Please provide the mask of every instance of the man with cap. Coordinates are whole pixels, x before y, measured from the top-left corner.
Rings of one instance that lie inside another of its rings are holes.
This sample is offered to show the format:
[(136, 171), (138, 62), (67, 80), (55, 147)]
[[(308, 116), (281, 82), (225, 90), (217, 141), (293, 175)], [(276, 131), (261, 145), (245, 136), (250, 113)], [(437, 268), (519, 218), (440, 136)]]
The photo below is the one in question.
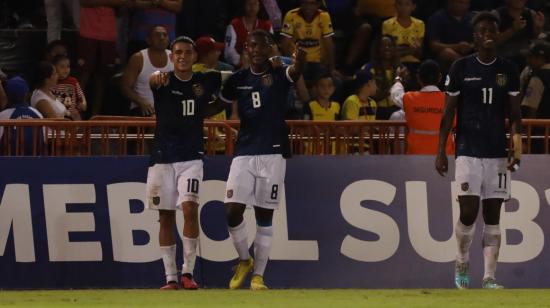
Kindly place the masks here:
[(198, 56), (198, 61), (193, 66), (193, 72), (203, 72), (207, 70), (228, 71), (234, 71), (234, 66), (218, 60), (224, 48), (224, 44), (220, 42), (216, 42), (212, 37), (206, 36), (202, 36), (196, 40), (196, 49)]
[[(1, 112), (0, 113), (0, 120), (7, 119), (24, 119), (43, 118), (42, 114), (34, 108), (29, 106), (28, 99), (29, 87), (26, 81), (20, 77), (13, 77), (6, 82), (6, 92), (8, 100), (8, 108)], [(33, 152), (33, 131), (31, 127), (26, 127), (24, 133), (24, 148), (23, 153), (30, 156)], [(10, 137), (12, 142), (11, 151), (14, 152), (16, 147), (15, 143), (16, 139), (16, 134), (14, 129)], [(0, 140), (2, 139), (4, 127), (0, 127)], [(0, 142), (0, 152), (4, 152), (5, 149), (1, 149), (5, 142)], [(39, 154), (40, 150), (35, 153)]]
[(550, 91), (546, 89), (550, 89), (550, 43), (543, 40), (535, 40), (530, 46), (527, 56), (527, 60), (530, 67), (533, 71), (532, 76), (529, 80), (521, 105), (522, 107), (522, 115), (526, 118), (550, 118)]

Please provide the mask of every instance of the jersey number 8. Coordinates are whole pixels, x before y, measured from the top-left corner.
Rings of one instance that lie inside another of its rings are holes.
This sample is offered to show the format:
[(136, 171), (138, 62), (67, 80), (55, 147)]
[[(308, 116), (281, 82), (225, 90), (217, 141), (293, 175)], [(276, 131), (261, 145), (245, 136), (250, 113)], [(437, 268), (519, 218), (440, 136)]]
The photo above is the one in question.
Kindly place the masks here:
[(254, 108), (259, 108), (261, 106), (260, 93), (257, 91), (255, 91), (251, 93), (252, 99), (252, 104)]
[(182, 102), (183, 112), (183, 116), (190, 116), (194, 115), (195, 107), (195, 101), (193, 100), (183, 100)]

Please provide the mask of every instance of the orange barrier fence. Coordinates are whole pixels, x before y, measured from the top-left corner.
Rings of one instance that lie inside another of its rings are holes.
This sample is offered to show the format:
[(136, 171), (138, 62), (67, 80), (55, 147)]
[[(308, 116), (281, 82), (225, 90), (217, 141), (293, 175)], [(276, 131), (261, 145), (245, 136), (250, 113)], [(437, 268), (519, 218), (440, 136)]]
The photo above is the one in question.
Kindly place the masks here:
[[(62, 156), (147, 155), (153, 139), (155, 122), (152, 118), (102, 116), (86, 121), (30, 120), (0, 120), (0, 156), (20, 156), (24, 155), (39, 156)], [(289, 126), (290, 147), (294, 155), (338, 155), (371, 154), (406, 154), (406, 121), (326, 121), (320, 122), (292, 120), (287, 122)], [(207, 155), (232, 155), (239, 127), (239, 121), (205, 121), (205, 150)], [(524, 120), (524, 153), (549, 153), (549, 142), (550, 120)]]

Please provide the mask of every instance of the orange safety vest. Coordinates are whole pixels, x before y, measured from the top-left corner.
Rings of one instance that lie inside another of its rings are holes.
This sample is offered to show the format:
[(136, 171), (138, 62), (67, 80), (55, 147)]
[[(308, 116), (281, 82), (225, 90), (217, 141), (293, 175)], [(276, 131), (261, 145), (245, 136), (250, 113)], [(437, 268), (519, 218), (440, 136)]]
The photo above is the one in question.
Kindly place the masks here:
[[(445, 93), (440, 91), (428, 92), (407, 92), (403, 97), (403, 106), (408, 127), (407, 140), (407, 154), (436, 154), (438, 149), (439, 135), (439, 129), (445, 102)], [(450, 135), (447, 140), (446, 151), (447, 154), (454, 154), (454, 140)]]

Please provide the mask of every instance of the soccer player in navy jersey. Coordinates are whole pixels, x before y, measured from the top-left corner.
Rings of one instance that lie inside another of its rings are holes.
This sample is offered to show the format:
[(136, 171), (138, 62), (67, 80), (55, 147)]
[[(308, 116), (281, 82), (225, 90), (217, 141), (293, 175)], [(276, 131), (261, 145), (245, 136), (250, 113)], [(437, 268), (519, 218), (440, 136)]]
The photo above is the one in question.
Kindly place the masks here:
[(216, 99), (221, 85), (221, 72), (192, 73), (192, 66), (197, 57), (194, 41), (187, 37), (178, 37), (171, 44), (171, 60), (174, 65), (174, 71), (167, 73), (156, 73), (151, 76), (150, 83), (154, 97), (154, 108), (156, 116), (156, 126), (154, 143), (147, 180), (147, 208), (158, 210), (160, 223), (159, 240), (162, 258), (164, 264), (167, 284), (160, 289), (170, 290), (179, 288), (176, 263), (175, 213), (178, 208), (183, 211), (185, 223), (183, 233), (183, 249), (184, 263), (182, 268), (181, 287), (185, 289), (198, 289), (193, 277), (199, 231), (198, 215), (199, 190), (203, 176), (203, 119), (220, 112), (225, 107), (224, 103)]
[[(273, 67), (270, 63), (269, 58), (274, 42), (271, 34), (262, 30), (254, 30), (247, 38), (246, 47), (251, 63), (250, 68), (241, 70), (233, 74), (224, 85), (220, 99), (229, 103), (236, 102), (241, 123), (236, 146), (235, 156), (232, 162), (228, 179), (225, 199), (228, 228), (240, 261), (229, 284), (230, 289), (236, 289), (240, 287), (249, 273), (253, 271), (250, 289), (255, 290), (267, 289), (263, 277), (270, 251), (273, 233), (272, 224), (273, 211), (278, 207), (283, 187), (286, 165), (285, 158), (290, 156), (288, 129), (284, 120), (284, 115), (287, 108), (287, 97), (293, 83), (299, 79), (304, 67), (306, 52), (298, 45), (293, 65)], [(257, 226), (254, 244), (255, 262), (249, 254), (246, 228), (243, 215), (247, 205), (254, 207)]]
[[(443, 177), (447, 171), (448, 165), (445, 149), (448, 134), (451, 128), (456, 110), (456, 142), (455, 179), (458, 186), (458, 199), (460, 207), (460, 218), (455, 227), (455, 234), (458, 245), (458, 253), (455, 266), (455, 284), (458, 289), (469, 288), (469, 250), (474, 232), (475, 223), (481, 201), (484, 224), (482, 243), (485, 269), (482, 288), (503, 288), (494, 280), (501, 240), (501, 233), (499, 225), (501, 206), (504, 200), (510, 199), (510, 172), (519, 169), (521, 150), (521, 118), (519, 94), (519, 72), (512, 62), (496, 56), (495, 39), (498, 33), (499, 18), (488, 12), (481, 12), (473, 19), (474, 39), (477, 53), (457, 60), (452, 66), (446, 81), (447, 98), (439, 136), (439, 150), (434, 164), (437, 170)], [(508, 160), (505, 121), (507, 116), (510, 120), (510, 127), (513, 144)]]

